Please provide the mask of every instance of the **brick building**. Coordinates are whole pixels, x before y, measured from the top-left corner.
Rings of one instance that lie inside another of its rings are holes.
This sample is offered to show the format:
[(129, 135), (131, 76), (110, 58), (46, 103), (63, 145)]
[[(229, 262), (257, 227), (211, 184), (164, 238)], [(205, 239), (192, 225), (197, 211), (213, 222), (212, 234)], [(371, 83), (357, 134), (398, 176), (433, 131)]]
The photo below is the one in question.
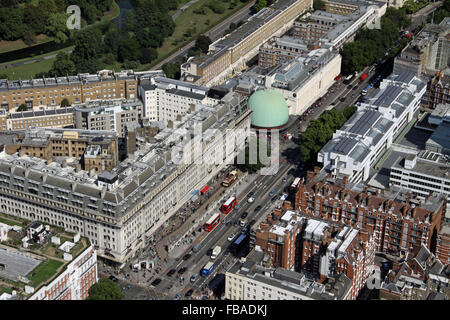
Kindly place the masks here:
[(332, 179), (330, 175), (326, 176), (316, 168), (315, 172), (309, 171), (305, 180), (300, 183), (292, 209), (299, 211), (308, 216), (333, 222), (339, 222), (345, 225), (367, 230), (374, 238), (377, 251), (397, 256), (403, 256), (422, 244), (434, 250), (437, 234), (441, 228), (445, 215), (447, 200), (445, 195), (434, 193), (423, 200), (416, 199), (410, 194), (404, 193), (401, 188), (392, 191), (371, 189), (360, 184), (347, 183), (347, 179)]
[(436, 254), (437, 258), (439, 258), (442, 263), (446, 264), (450, 264), (450, 226), (448, 225), (444, 225), (440, 232), (438, 233), (437, 237)]
[(413, 254), (408, 255), (408, 257), (403, 263), (395, 263), (389, 272), (381, 285), (380, 292), (380, 298), (390, 300), (448, 300), (450, 297), (450, 289), (449, 285), (450, 273), (450, 268), (449, 264), (443, 265), (423, 244), (420, 249)]
[(306, 217), (299, 213), (289, 210), (282, 214), (280, 209), (275, 209), (273, 213), (267, 216), (267, 220), (261, 223), (257, 229), (255, 245), (261, 250), (268, 254), (270, 261), (269, 266), (276, 268), (281, 268), (303, 272), (320, 283), (326, 282), (332, 277), (338, 274), (343, 274), (353, 282), (349, 291), (349, 299), (355, 299), (373, 271), (375, 252), (375, 239), (364, 230), (360, 230), (321, 220)]

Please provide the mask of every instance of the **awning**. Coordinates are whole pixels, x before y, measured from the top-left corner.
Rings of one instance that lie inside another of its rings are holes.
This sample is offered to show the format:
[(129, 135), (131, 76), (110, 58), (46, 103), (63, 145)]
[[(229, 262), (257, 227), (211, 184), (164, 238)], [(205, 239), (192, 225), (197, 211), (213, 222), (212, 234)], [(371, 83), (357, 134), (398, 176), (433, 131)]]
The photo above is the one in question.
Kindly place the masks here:
[(200, 192), (202, 193), (200, 194), (202, 194), (206, 193), (209, 189), (210, 187), (207, 185), (203, 187)]

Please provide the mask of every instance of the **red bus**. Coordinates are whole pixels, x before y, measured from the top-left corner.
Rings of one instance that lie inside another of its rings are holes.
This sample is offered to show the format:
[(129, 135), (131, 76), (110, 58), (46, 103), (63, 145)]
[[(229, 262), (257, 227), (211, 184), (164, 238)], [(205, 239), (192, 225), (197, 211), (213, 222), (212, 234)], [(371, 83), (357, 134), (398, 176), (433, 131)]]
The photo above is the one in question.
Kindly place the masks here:
[(235, 207), (237, 203), (237, 199), (233, 196), (232, 196), (222, 205), (221, 210), (222, 213), (227, 214)]
[(292, 193), (296, 193), (298, 190), (298, 185), (300, 181), (300, 178), (296, 177), (298, 178), (295, 178), (291, 186), (290, 187), (290, 192)]
[(221, 219), (220, 218), (220, 213), (216, 213), (218, 214), (215, 214), (206, 222), (204, 226), (204, 230), (210, 232), (208, 231), (212, 231), (219, 223)]

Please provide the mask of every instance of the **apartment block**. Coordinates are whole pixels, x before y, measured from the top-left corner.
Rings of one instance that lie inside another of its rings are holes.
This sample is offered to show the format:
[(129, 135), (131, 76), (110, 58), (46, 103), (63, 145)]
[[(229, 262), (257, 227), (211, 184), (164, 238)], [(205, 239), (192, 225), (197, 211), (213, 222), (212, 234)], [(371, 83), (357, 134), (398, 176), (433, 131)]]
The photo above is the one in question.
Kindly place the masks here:
[(231, 77), (234, 73), (238, 72), (246, 68), (246, 62), (258, 54), (259, 47), (266, 41), (274, 36), (280, 36), (284, 33), (291, 27), (293, 22), (298, 16), (312, 7), (312, 0), (279, 0), (270, 6), (263, 9), (251, 17), (248, 21), (231, 33), (216, 41), (210, 45), (208, 54), (204, 57), (192, 57), (185, 63), (181, 65), (181, 76), (183, 80), (209, 86), (219, 84)]
[(393, 269), (389, 271), (380, 288), (380, 298), (391, 300), (448, 300), (450, 297), (450, 288), (449, 284), (450, 278), (450, 264), (444, 264), (431, 253), (428, 248), (422, 245), (419, 250), (409, 255), (407, 259), (403, 262), (394, 264)]
[(142, 119), (143, 111), (143, 103), (138, 99), (130, 99), (128, 100), (105, 101), (99, 102), (90, 102), (83, 104), (78, 104), (73, 107), (74, 111), (75, 125), (76, 129), (93, 130), (108, 130), (117, 132), (119, 137), (124, 137), (126, 125), (136, 123)]
[(450, 47), (450, 42), (448, 38), (448, 34), (450, 29), (450, 18), (446, 17), (439, 25), (433, 24), (427, 24), (423, 30), (411, 41), (395, 59), (393, 73), (399, 73), (407, 71), (412, 72), (419, 76), (432, 77), (436, 74), (436, 72), (444, 71), (444, 74), (449, 75), (448, 62)]
[(88, 296), (89, 289), (98, 281), (97, 256), (95, 248), (91, 245), (66, 266), (65, 270), (48, 284), (42, 287), (31, 296), (28, 300), (85, 300)]
[(194, 84), (187, 82), (161, 77), (154, 77), (139, 86), (139, 95), (144, 105), (143, 116), (151, 121), (159, 121), (166, 124), (170, 121), (175, 121), (177, 117), (187, 114), (193, 105), (199, 104), (212, 106), (218, 103), (220, 99), (216, 99), (209, 94), (210, 88), (203, 86)]
[(273, 213), (267, 216), (267, 220), (260, 223), (255, 230), (255, 248), (264, 252), (269, 256), (270, 266), (295, 271), (300, 271), (312, 279), (321, 283), (327, 282), (330, 278), (338, 274), (343, 274), (352, 281), (349, 298), (355, 299), (374, 270), (375, 244), (374, 237), (364, 230), (360, 230), (337, 223), (333, 224), (327, 221), (314, 219), (288, 209), (282, 215), (280, 210), (275, 209)]
[(450, 226), (447, 224), (445, 224), (440, 231), (437, 236), (436, 255), (437, 258), (444, 264), (450, 264)]
[(423, 96), (422, 104), (426, 107), (430, 109), (435, 109), (442, 104), (446, 105), (450, 105), (450, 74), (446, 75), (441, 71), (431, 78), (428, 84), (427, 93)]
[(300, 185), (292, 209), (297, 210), (310, 217), (343, 224), (352, 227), (365, 230), (374, 237), (376, 251), (400, 257), (406, 255), (422, 244), (431, 249), (436, 246), (435, 240), (443, 225), (447, 204), (447, 197), (442, 194), (434, 193), (424, 200), (414, 197), (404, 189), (393, 188), (389, 191), (370, 188), (358, 183), (349, 183), (347, 178), (337, 179), (325, 174), (318, 169), (314, 172), (308, 172), (307, 177)]
[(260, 47), (258, 57), (258, 65), (263, 68), (269, 68), (283, 63), (310, 51), (309, 48), (310, 48), (304, 41), (287, 36), (280, 37), (275, 37), (266, 42)]
[(147, 72), (134, 72), (130, 70), (127, 71), (115, 72), (107, 70), (103, 70), (95, 74), (81, 74), (74, 76), (11, 81), (5, 80), (0, 80), (0, 98), (1, 108), (10, 111), (15, 111), (21, 104), (25, 104), (30, 110), (34, 107), (42, 107), (42, 108), (59, 106), (64, 99), (68, 100), (70, 104), (77, 103), (82, 103), (95, 100), (134, 99), (138, 97), (138, 84), (141, 79), (147, 79), (156, 75), (165, 76), (161, 71)]
[(117, 165), (118, 159), (118, 139), (116, 133), (109, 131), (88, 131), (69, 129), (60, 129), (43, 128), (39, 129), (30, 129), (25, 131), (7, 132), (0, 134), (0, 138), (4, 146), (5, 153), (10, 155), (17, 154), (21, 156), (35, 157), (46, 160), (50, 163), (54, 160), (61, 161), (65, 166), (69, 162), (71, 162), (87, 171), (94, 169), (97, 173), (106, 170), (111, 170)]
[(49, 109), (37, 111), (14, 112), (10, 112), (6, 121), (7, 125), (5, 130), (24, 130), (30, 128), (43, 128), (47, 127), (52, 128), (69, 128), (73, 127), (74, 123), (74, 115), (73, 113), (74, 109), (70, 107), (64, 108)]

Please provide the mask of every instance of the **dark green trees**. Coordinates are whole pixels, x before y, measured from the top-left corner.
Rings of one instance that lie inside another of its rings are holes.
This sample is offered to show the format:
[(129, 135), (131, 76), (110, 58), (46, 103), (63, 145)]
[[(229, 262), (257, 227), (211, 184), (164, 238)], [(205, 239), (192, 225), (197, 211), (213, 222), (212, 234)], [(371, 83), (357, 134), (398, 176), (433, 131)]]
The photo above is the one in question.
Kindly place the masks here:
[(89, 295), (87, 300), (122, 300), (125, 295), (115, 283), (111, 280), (107, 278), (102, 278), (95, 284), (89, 289)]

